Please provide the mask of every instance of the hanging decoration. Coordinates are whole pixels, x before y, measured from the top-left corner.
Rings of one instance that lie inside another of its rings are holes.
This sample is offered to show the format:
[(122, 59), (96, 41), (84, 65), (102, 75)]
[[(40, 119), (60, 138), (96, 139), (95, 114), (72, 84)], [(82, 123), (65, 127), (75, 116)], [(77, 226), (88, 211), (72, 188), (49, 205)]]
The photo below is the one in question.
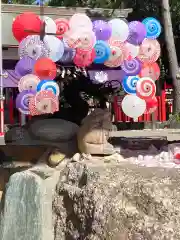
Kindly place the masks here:
[(40, 40), (40, 36), (36, 35), (30, 35), (32, 36), (28, 36), (21, 41), (19, 45), (18, 51), (20, 58), (27, 57), (29, 57), (35, 60), (36, 60), (42, 57), (49, 57), (50, 52), (50, 48), (49, 50), (48, 45), (45, 45), (43, 41)]
[(145, 38), (147, 34), (145, 25), (142, 23), (138, 21), (133, 21), (129, 23), (129, 35), (127, 41), (132, 44), (135, 45), (140, 45), (143, 41)]
[(49, 80), (43, 80), (39, 82), (36, 89), (37, 89), (37, 92), (39, 92), (43, 90), (48, 90), (53, 92), (55, 94), (53, 95), (59, 96), (60, 92), (59, 86), (58, 85), (55, 81)]
[[(58, 85), (55, 80), (58, 70), (63, 76), (63, 70), (59, 70), (61, 64), (74, 63), (77, 68), (84, 68), (88, 67), (92, 64), (102, 64), (109, 68), (121, 68), (122, 73), (121, 76), (117, 76), (117, 80), (112, 87), (116, 88), (122, 86), (124, 90), (127, 94), (122, 101), (122, 110), (126, 115), (135, 119), (147, 112), (152, 113), (157, 107), (155, 95), (156, 89), (155, 81), (159, 79), (160, 75), (160, 69), (157, 61), (160, 55), (160, 45), (157, 39), (160, 36), (162, 29), (160, 22), (156, 19), (152, 17), (145, 18), (142, 22), (136, 21), (128, 22), (122, 19), (113, 19), (109, 21), (99, 20), (92, 21), (86, 14), (80, 13), (74, 14), (69, 20), (60, 18), (54, 20), (46, 16), (40, 17), (33, 13), (28, 13), (24, 13), (16, 17), (12, 24), (12, 31), (15, 38), (19, 43), (19, 55), (20, 59), (16, 65), (15, 72), (20, 78), (18, 86), (19, 92), (16, 105), (19, 110), (25, 114), (37, 115), (51, 113), (59, 110), (59, 104), (60, 90)], [(109, 86), (108, 75), (100, 71), (93, 82)], [(44, 27), (43, 33), (42, 26)]]
[(26, 115), (29, 115), (30, 113), (29, 106), (29, 102), (30, 98), (34, 97), (36, 93), (36, 91), (30, 90), (25, 90), (21, 92), (17, 95), (16, 102), (16, 108), (22, 113)]
[(111, 52), (111, 50), (108, 44), (109, 43), (104, 42), (106, 41), (98, 40), (100, 41), (97, 41), (94, 47), (95, 51), (96, 56), (95, 54), (95, 56), (94, 63), (98, 64), (102, 64), (109, 59)]
[(145, 114), (150, 114), (156, 111), (156, 110), (158, 106), (158, 102), (156, 97), (154, 97), (154, 98), (146, 100), (146, 107)]
[(51, 59), (47, 58), (41, 58), (37, 60), (34, 66), (34, 74), (38, 76), (41, 80), (45, 79), (49, 80), (53, 80), (56, 77), (57, 71), (56, 65)]
[(122, 82), (122, 85), (125, 92), (129, 94), (136, 94), (136, 86), (137, 82), (140, 78), (137, 76), (128, 76), (130, 77), (125, 77)]
[(36, 75), (30, 74), (26, 74), (28, 75), (23, 76), (18, 83), (18, 88), (19, 92), (21, 92), (25, 90), (32, 90), (36, 91), (37, 86), (40, 82), (40, 80)]
[(135, 58), (136, 59), (129, 60), (125, 60), (122, 65), (122, 67), (121, 65), (123, 71), (129, 76), (134, 76), (138, 74), (139, 74), (139, 73), (141, 69), (142, 64), (139, 60)]
[(41, 25), (41, 21), (38, 15), (35, 14), (31, 12), (27, 12), (22, 14), (21, 14), (16, 17), (12, 24), (12, 32), (15, 38), (18, 42), (20, 42), (29, 35), (30, 35), (34, 34), (32, 33), (27, 30), (31, 30), (35, 31), (40, 32)]
[(97, 40), (102, 40), (106, 41), (111, 37), (112, 33), (112, 28), (110, 24), (104, 21), (100, 20), (97, 20), (93, 22), (93, 30), (95, 34)]
[(16, 74), (22, 77), (28, 74), (31, 74), (33, 72), (34, 66), (36, 62), (35, 60), (27, 56), (25, 57), (24, 57), (18, 61), (15, 67), (15, 70)]
[(144, 39), (140, 47), (140, 50), (138, 56), (137, 56), (141, 62), (146, 63), (152, 63), (157, 61), (160, 56), (160, 45), (158, 41), (153, 39)]
[(127, 39), (129, 35), (129, 27), (127, 23), (123, 20), (119, 19), (113, 19), (109, 21), (109, 25), (111, 25), (112, 29), (112, 34), (111, 36), (116, 39), (122, 42), (125, 42)]
[(127, 95), (123, 98), (122, 103), (122, 109), (123, 111), (127, 116), (132, 118), (136, 120), (139, 117), (143, 114), (144, 114), (144, 113), (146, 109), (146, 104), (145, 100), (142, 99), (135, 95)]
[(59, 18), (60, 19), (56, 19), (55, 21), (57, 29), (56, 31), (57, 37), (57, 38), (61, 39), (63, 38), (65, 33), (69, 30), (69, 23), (67, 19)]
[(156, 91), (156, 86), (154, 82), (151, 78), (145, 77), (144, 78), (140, 78), (139, 82), (138, 80), (136, 86), (136, 90), (137, 96), (145, 100), (151, 99), (155, 97)]
[(145, 26), (147, 34), (146, 32), (146, 38), (155, 39), (159, 37), (161, 33), (161, 26), (160, 22), (156, 19), (152, 17), (147, 17), (149, 18), (145, 18), (142, 22)]
[(142, 68), (139, 74), (140, 77), (148, 77), (155, 81), (159, 79), (160, 75), (160, 68), (157, 62), (153, 62), (155, 63), (144, 63), (142, 66)]
[(64, 45), (62, 41), (58, 38), (54, 36), (48, 35), (47, 34), (44, 38), (43, 42), (44, 42), (46, 48), (50, 50), (49, 57), (53, 62), (58, 62), (56, 61), (60, 60), (64, 53)]
[(57, 96), (52, 92), (54, 91), (44, 90), (39, 91), (41, 92), (37, 92), (34, 98), (35, 102), (35, 106), (38, 112), (40, 112), (42, 114), (52, 114), (57, 111), (59, 110), (59, 104)]

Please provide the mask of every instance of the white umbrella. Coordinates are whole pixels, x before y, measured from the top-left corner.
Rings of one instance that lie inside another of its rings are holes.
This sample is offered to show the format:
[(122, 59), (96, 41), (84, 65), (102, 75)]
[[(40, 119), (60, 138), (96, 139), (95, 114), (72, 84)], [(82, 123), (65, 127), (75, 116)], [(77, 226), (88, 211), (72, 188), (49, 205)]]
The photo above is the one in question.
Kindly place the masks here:
[(122, 103), (122, 109), (123, 111), (127, 116), (132, 118), (136, 120), (139, 117), (144, 114), (144, 113), (146, 109), (146, 104), (145, 100), (141, 99), (135, 95), (127, 95), (123, 98)]

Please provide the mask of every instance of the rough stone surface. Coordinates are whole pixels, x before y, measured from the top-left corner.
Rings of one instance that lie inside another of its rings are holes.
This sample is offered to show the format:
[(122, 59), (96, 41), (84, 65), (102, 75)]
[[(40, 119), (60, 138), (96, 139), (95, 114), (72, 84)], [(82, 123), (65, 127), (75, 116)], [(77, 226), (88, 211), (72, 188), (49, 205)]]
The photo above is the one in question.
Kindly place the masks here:
[[(53, 240), (52, 210), (52, 199), (53, 191), (55, 187), (57, 181), (57, 177), (54, 177), (50, 170), (49, 174), (53, 176), (49, 177), (47, 173), (48, 171), (48, 167), (44, 171), (44, 167), (40, 166), (32, 169), (32, 172), (28, 170), (21, 172), (16, 173), (11, 176), (7, 186), (6, 192), (5, 192), (2, 206), (0, 228), (0, 240)], [(42, 174), (42, 172), (46, 172), (46, 174)]]
[(10, 175), (9, 170), (1, 168), (0, 169), (0, 203), (1, 201), (1, 200), (3, 193), (5, 189), (5, 186), (8, 181)]
[(176, 169), (148, 168), (122, 162), (116, 158), (111, 157), (105, 158), (91, 158), (88, 160), (84, 158), (68, 163), (66, 168), (60, 173), (59, 181), (57, 185), (53, 203), (54, 225), (55, 240), (63, 240), (67, 239), (74, 240), (170, 240), (176, 240), (180, 239), (180, 171)]
[(64, 141), (68, 141), (75, 137), (78, 131), (79, 127), (74, 123), (60, 119), (45, 119), (43, 120), (38, 120), (34, 122), (29, 126), (28, 130), (32, 137), (39, 140), (50, 141)]
[(112, 125), (110, 113), (108, 110), (96, 109), (82, 121), (82, 126), (81, 126), (77, 136), (78, 140), (78, 145), (80, 152), (84, 153), (95, 154), (110, 154), (114, 153), (114, 150), (112, 145), (108, 143), (109, 133), (112, 129)]

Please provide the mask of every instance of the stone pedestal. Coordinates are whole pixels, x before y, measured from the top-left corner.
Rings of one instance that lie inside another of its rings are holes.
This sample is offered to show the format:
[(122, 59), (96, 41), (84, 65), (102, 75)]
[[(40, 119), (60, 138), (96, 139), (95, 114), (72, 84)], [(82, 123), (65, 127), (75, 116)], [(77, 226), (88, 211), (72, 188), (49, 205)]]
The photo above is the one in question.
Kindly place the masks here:
[(180, 239), (180, 207), (179, 203), (180, 199), (180, 171), (176, 169), (168, 169), (139, 167), (135, 165), (122, 163), (117, 164), (116, 159), (111, 158), (107, 163), (102, 159), (79, 160), (76, 162), (69, 163), (60, 176), (53, 203), (53, 211), (55, 215), (55, 240), (60, 240), (71, 239), (76, 240), (80, 239), (99, 240), (154, 240), (163, 240), (167, 239), (175, 240)]
[(56, 179), (55, 173), (49, 167), (36, 166), (36, 167), (22, 172), (18, 172), (12, 175), (9, 180), (2, 204), (1, 218), (0, 221), (0, 239), (3, 240), (54, 240), (53, 234), (52, 211), (52, 199), (53, 191), (55, 187), (56, 183)]

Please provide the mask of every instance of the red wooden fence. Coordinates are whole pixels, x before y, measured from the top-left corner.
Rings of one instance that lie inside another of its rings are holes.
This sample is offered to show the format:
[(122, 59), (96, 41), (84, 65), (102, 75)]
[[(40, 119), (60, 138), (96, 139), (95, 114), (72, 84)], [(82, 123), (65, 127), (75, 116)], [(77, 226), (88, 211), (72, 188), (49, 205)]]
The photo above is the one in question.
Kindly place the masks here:
[[(5, 105), (0, 108), (1, 116), (1, 126), (0, 135), (4, 135), (4, 124), (12, 124), (10, 125), (17, 124), (22, 125), (22, 114), (16, 109), (15, 104), (15, 100), (16, 90), (14, 89), (5, 89), (6, 93), (5, 96), (6, 96), (4, 104)], [(165, 91), (162, 91), (162, 95), (161, 96), (157, 96), (158, 103), (158, 107), (154, 115), (156, 121), (160, 121), (161, 122), (166, 121), (166, 109), (167, 111), (166, 96)], [(115, 122), (133, 122), (133, 119), (130, 118), (126, 116), (123, 112), (121, 108), (121, 104), (122, 98), (118, 97), (120, 96), (115, 96), (114, 99), (114, 103), (113, 105), (115, 118)], [(150, 114), (144, 114), (144, 115), (138, 118), (138, 122), (147, 122), (152, 120), (152, 118)], [(23, 116), (25, 121), (27, 122), (31, 117), (32, 116)], [(172, 106), (169, 106), (170, 111), (172, 111)]]
[[(166, 121), (166, 96), (165, 91), (162, 91), (162, 92), (161, 96), (157, 96), (158, 103), (158, 107), (154, 114), (155, 121), (157, 121), (161, 122)], [(126, 116), (123, 112), (121, 108), (121, 103), (122, 99), (120, 96), (116, 96), (115, 98), (114, 96), (114, 106), (115, 122), (133, 122), (133, 119), (129, 117)], [(145, 114), (138, 118), (138, 122), (147, 122), (152, 120), (152, 118), (151, 114)]]

